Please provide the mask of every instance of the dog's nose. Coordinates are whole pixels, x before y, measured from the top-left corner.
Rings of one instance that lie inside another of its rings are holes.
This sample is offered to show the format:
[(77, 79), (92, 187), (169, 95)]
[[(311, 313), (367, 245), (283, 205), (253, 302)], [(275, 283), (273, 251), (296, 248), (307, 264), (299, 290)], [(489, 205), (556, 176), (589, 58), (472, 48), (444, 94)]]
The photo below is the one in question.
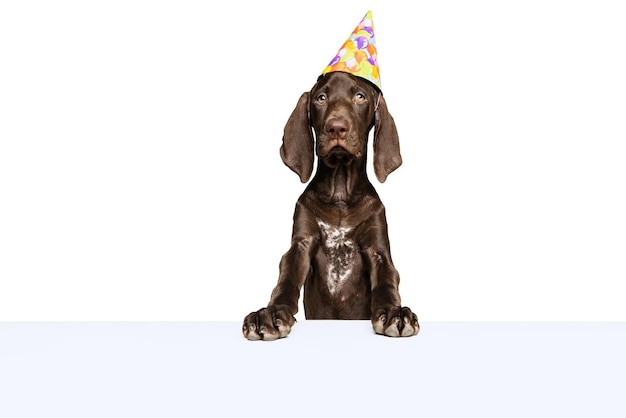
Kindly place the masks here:
[(342, 118), (336, 118), (328, 120), (326, 124), (326, 131), (331, 138), (340, 139), (344, 139), (349, 131), (349, 126), (348, 121)]

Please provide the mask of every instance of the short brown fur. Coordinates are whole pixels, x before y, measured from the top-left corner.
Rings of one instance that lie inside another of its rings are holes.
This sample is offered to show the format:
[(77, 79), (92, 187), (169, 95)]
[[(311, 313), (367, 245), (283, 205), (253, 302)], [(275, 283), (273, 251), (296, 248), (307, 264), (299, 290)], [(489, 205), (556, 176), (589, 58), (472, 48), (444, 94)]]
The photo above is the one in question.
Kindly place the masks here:
[(291, 247), (281, 259), (279, 278), (267, 307), (246, 316), (242, 329), (245, 337), (251, 340), (274, 340), (288, 335), (295, 321), (301, 289), (304, 285), (304, 306), (306, 319), (371, 319), (375, 333), (391, 336), (410, 336), (419, 333), (418, 317), (407, 307), (402, 307), (398, 290), (399, 275), (392, 263), (384, 207), (366, 173), (367, 142), (369, 131), (374, 127), (374, 172), (381, 183), (402, 163), (396, 127), (381, 93), (367, 81), (346, 73), (336, 72), (321, 77), (311, 91), (303, 94), (286, 125), (280, 154), (285, 164), (305, 182), (310, 178), (316, 153), (318, 162), (316, 173), (296, 203)]

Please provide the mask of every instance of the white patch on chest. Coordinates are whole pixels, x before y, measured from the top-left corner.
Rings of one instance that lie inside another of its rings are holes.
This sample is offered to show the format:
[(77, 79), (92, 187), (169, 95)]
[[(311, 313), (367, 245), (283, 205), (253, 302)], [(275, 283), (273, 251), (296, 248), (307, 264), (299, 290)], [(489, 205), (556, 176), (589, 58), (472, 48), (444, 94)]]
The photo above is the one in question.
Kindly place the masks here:
[(340, 288), (343, 283), (351, 274), (356, 247), (353, 241), (346, 237), (352, 228), (344, 227), (334, 227), (329, 225), (322, 221), (317, 221), (322, 233), (322, 243), (327, 259), (327, 274), (326, 278), (330, 293), (334, 293)]

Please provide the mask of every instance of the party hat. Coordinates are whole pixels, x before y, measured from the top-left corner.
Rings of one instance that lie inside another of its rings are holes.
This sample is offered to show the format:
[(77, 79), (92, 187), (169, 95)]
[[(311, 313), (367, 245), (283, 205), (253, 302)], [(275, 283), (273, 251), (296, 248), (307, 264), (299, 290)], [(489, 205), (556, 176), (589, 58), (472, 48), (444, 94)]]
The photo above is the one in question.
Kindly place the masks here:
[(373, 26), (372, 13), (370, 9), (353, 31), (348, 39), (342, 46), (335, 57), (331, 61), (321, 74), (323, 75), (330, 72), (343, 71), (361, 77), (371, 82), (380, 90), (381, 86)]

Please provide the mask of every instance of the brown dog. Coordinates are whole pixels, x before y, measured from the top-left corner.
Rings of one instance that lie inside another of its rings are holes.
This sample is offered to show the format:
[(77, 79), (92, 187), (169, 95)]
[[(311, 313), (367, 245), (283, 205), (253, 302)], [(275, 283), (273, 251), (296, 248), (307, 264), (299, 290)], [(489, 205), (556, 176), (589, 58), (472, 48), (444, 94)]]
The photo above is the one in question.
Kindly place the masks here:
[[(371, 319), (375, 333), (391, 336), (412, 336), (419, 332), (418, 318), (408, 307), (402, 307), (398, 290), (399, 275), (392, 263), (384, 207), (366, 173), (367, 140), (369, 132), (374, 126), (374, 170), (379, 181), (384, 182), (389, 174), (401, 165), (397, 131), (382, 94), (366, 80), (343, 72), (332, 72), (321, 77), (309, 93), (303, 93), (286, 125), (280, 154), (285, 164), (306, 182), (312, 173), (314, 160), (314, 148), (318, 158), (317, 171), (296, 204), (291, 247), (281, 260), (279, 278), (267, 307), (246, 316), (242, 328), (244, 336), (250, 340), (274, 340), (288, 335), (295, 320), (300, 292), (303, 285), (305, 315), (307, 319)], [(311, 128), (315, 131), (315, 143)]]

